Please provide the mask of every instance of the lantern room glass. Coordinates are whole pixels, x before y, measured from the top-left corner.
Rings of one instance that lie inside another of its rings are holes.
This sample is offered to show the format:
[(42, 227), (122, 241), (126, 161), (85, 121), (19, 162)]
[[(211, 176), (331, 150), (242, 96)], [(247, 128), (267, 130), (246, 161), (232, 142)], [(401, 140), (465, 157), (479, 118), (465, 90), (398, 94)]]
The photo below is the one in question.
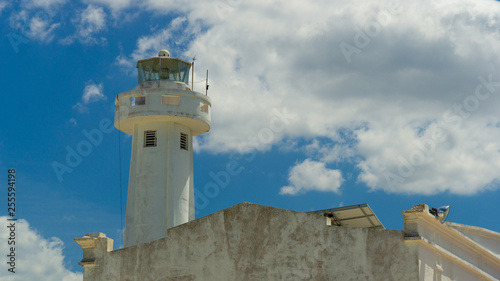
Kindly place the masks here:
[(138, 82), (140, 83), (149, 81), (166, 80), (182, 82), (188, 85), (189, 81), (189, 76), (190, 64), (174, 58), (162, 58), (158, 57), (138, 62)]

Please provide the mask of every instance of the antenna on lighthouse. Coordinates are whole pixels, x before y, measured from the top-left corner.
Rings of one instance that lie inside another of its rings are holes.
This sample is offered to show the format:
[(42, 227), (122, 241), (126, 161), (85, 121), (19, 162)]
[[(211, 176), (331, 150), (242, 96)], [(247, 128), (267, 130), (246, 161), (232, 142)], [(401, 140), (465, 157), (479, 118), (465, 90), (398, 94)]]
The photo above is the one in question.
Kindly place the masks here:
[(194, 90), (194, 66), (196, 58), (196, 54), (192, 59), (192, 79), (191, 77), (192, 81), (192, 86), (191, 90)]
[(209, 86), (208, 81), (208, 70), (207, 68), (206, 75), (206, 95), (208, 95), (208, 90)]

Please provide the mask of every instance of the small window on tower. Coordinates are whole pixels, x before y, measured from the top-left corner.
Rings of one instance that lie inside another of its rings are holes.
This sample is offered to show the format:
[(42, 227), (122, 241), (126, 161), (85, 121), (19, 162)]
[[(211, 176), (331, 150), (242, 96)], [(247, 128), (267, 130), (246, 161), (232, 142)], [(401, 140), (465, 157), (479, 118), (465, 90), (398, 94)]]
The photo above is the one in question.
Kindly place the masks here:
[(200, 109), (203, 113), (204, 112), (208, 113), (208, 104), (204, 102), (200, 102)]
[(144, 142), (144, 147), (156, 147), (157, 145), (156, 131), (145, 131), (144, 134), (145, 135)]
[(186, 150), (187, 152), (188, 148), (188, 135), (184, 133), (181, 133), (180, 136), (180, 149)]
[(145, 103), (145, 97), (135, 97), (131, 98), (131, 106), (144, 105)]
[(179, 105), (180, 103), (180, 98), (179, 96), (169, 95), (163, 95), (162, 98), (162, 104), (173, 105)]

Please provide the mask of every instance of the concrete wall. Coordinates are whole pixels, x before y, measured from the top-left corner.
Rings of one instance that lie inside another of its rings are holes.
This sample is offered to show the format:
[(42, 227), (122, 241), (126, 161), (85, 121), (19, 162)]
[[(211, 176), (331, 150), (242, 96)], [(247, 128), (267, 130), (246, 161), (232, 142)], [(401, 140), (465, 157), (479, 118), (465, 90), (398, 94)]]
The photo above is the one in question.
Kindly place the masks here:
[(148, 243), (106, 253), (97, 257), (94, 265), (84, 265), (84, 280), (259, 280), (399, 280), (418, 280), (418, 248), (404, 242), (404, 232), (398, 231), (327, 226), (325, 217), (246, 203), (243, 203), (224, 210), (173, 228), (168, 230), (168, 237)]

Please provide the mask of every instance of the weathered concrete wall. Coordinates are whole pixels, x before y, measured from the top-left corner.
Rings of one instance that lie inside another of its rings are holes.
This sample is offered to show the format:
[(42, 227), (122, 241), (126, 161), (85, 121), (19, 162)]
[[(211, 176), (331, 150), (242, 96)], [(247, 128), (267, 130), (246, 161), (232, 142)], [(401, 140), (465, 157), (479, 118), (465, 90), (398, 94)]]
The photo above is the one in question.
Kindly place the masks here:
[(97, 261), (95, 266), (84, 267), (84, 280), (263, 280), (407, 280), (418, 280), (418, 259), (416, 247), (410, 247), (403, 242), (403, 231), (397, 231), (327, 226), (324, 217), (246, 203), (243, 203), (224, 210), (168, 230), (168, 237), (148, 243), (110, 252)]

